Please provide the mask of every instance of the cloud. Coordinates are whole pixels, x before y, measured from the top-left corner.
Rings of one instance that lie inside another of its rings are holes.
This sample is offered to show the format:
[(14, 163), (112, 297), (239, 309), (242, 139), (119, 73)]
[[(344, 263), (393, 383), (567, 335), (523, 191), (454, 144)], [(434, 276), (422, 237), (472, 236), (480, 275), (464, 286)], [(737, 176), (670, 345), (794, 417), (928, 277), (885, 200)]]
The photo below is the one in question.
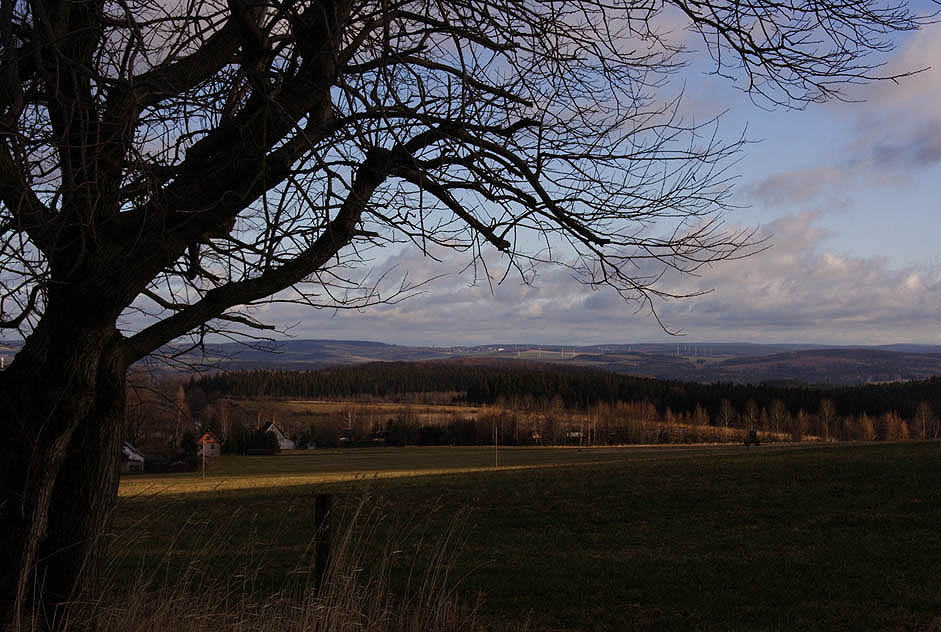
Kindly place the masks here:
[(857, 177), (855, 172), (844, 167), (832, 166), (828, 167), (801, 167), (788, 171), (774, 173), (756, 183), (743, 187), (741, 192), (744, 197), (769, 206), (807, 205), (822, 196), (831, 195), (835, 191), (841, 191), (854, 184)]
[(915, 105), (936, 113), (941, 105), (941, 69), (938, 65), (938, 61), (941, 57), (941, 23), (936, 22), (925, 26), (905, 40), (883, 69), (885, 75), (899, 75), (914, 73), (909, 76), (900, 78), (896, 81), (874, 83), (867, 87), (864, 94), (868, 100), (881, 105), (909, 107)]
[[(851, 102), (833, 101), (822, 107), (810, 108), (796, 119), (771, 117), (766, 129), (772, 140), (768, 144), (750, 148), (748, 153), (771, 168), (739, 189), (745, 199), (765, 206), (794, 209), (844, 207), (853, 196), (878, 189), (906, 187), (919, 180), (923, 171), (941, 165), (941, 66), (932, 66), (941, 56), (941, 24), (932, 24), (906, 38), (880, 71), (881, 75), (899, 75), (918, 70), (924, 71), (893, 81), (875, 81), (852, 87), (847, 96)], [(814, 133), (804, 138), (798, 133), (805, 121)], [(785, 158), (777, 160), (775, 154), (783, 148)]]
[[(770, 208), (805, 211), (779, 218), (762, 228), (772, 238), (773, 248), (753, 258), (711, 265), (698, 277), (665, 276), (665, 289), (681, 294), (709, 293), (690, 299), (656, 301), (655, 306), (667, 327), (685, 332), (688, 340), (725, 340), (870, 344), (900, 342), (941, 343), (936, 314), (941, 313), (941, 263), (903, 266), (861, 250), (872, 247), (890, 255), (893, 233), (909, 252), (915, 240), (908, 239), (912, 230), (936, 234), (933, 200), (906, 199), (902, 183), (932, 176), (925, 170), (941, 162), (941, 67), (899, 81), (868, 84), (856, 97), (865, 97), (865, 103), (832, 104), (802, 112), (799, 127), (785, 117), (770, 119), (781, 132), (778, 146), (768, 143), (773, 156), (765, 160), (748, 158), (756, 174), (740, 193)], [(572, 344), (628, 342), (662, 339), (665, 335), (643, 304), (626, 303), (611, 290), (596, 290), (578, 283), (567, 269), (544, 267), (526, 283), (500, 259), (488, 258), (489, 270), (468, 268), (469, 254), (435, 250), (440, 262), (408, 248), (375, 261), (376, 272), (391, 271), (379, 288), (383, 297), (391, 297), (405, 273), (412, 282), (431, 280), (411, 299), (360, 310), (317, 310), (291, 304), (271, 304), (258, 313), (263, 320), (291, 329), (296, 337), (365, 339), (405, 344), (466, 344), (499, 342), (526, 342)], [(885, 70), (889, 73), (921, 68), (941, 59), (941, 25), (934, 25), (906, 39)], [(690, 83), (690, 115), (719, 111), (730, 89), (704, 80)], [(838, 208), (847, 208), (839, 235), (822, 229), (823, 214)], [(895, 223), (865, 221), (867, 211)]]
[[(666, 289), (679, 293), (709, 292), (696, 298), (658, 301), (655, 305), (666, 326), (685, 332), (687, 340), (726, 340), (860, 344), (903, 342), (941, 343), (936, 317), (941, 310), (941, 271), (937, 268), (893, 268), (883, 257), (856, 257), (826, 249), (828, 233), (818, 226), (819, 214), (805, 213), (784, 217), (765, 227), (774, 245), (769, 251), (747, 259), (716, 264), (698, 277), (666, 276)], [(460, 254), (440, 252), (441, 264), (411, 252), (391, 258), (399, 267), (408, 268), (412, 277), (450, 271), (427, 286), (423, 293), (403, 302), (355, 311), (318, 311), (283, 305), (272, 306), (266, 315), (282, 324), (299, 322), (292, 334), (298, 337), (366, 339), (403, 344), (440, 345), (526, 342), (568, 344), (631, 342), (661, 339), (666, 336), (642, 304), (626, 303), (611, 290), (594, 290), (578, 282), (565, 268), (542, 268), (530, 286), (512, 277), (492, 289), (485, 283), (470, 284), (473, 278), (459, 272), (467, 262)]]
[(871, 151), (874, 161), (882, 167), (892, 167), (900, 169), (926, 167), (941, 162), (941, 120), (932, 120), (918, 123), (914, 125), (910, 123), (906, 125), (899, 123), (892, 134), (883, 133), (873, 139)]
[(864, 99), (863, 107), (854, 103), (837, 106), (840, 114), (855, 119), (854, 142), (848, 147), (853, 153), (872, 161), (875, 168), (904, 170), (927, 167), (941, 163), (941, 67), (937, 63), (941, 58), (941, 24), (936, 23), (927, 26), (905, 40), (900, 48), (883, 69), (885, 75), (916, 73), (893, 81), (882, 81), (870, 84), (852, 96)]
[[(692, 312), (695, 316), (686, 320), (690, 330), (727, 333), (726, 339), (740, 339), (743, 331), (747, 337), (766, 340), (868, 344), (905, 341), (939, 341), (935, 316), (941, 309), (941, 276), (938, 269), (894, 268), (882, 257), (860, 258), (830, 251), (825, 248), (827, 233), (816, 226), (818, 215), (805, 213), (783, 218), (769, 225), (766, 230), (774, 233), (772, 249), (755, 258), (720, 265), (708, 279), (715, 284), (716, 291), (693, 304)], [(668, 309), (661, 313), (669, 321), (672, 312)]]

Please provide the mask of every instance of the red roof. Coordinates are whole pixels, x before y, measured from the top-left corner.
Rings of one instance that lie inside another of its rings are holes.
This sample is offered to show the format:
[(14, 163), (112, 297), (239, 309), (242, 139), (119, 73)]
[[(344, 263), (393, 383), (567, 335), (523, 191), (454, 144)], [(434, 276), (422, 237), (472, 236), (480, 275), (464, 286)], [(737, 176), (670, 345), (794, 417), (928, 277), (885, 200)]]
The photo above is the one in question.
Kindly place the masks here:
[(219, 441), (211, 432), (207, 431), (198, 441), (199, 444), (212, 443), (219, 444)]

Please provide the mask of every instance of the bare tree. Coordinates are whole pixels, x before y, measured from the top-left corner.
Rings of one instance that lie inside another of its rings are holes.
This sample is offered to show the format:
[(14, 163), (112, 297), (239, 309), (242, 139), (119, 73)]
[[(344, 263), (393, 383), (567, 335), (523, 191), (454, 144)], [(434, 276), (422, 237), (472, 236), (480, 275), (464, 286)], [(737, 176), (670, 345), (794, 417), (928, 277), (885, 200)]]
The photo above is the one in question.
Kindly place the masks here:
[(759, 421), (760, 413), (757, 404), (753, 399), (749, 399), (746, 405), (745, 410), (742, 416), (743, 427), (747, 429), (755, 429), (759, 427)]
[(784, 432), (788, 425), (790, 413), (784, 403), (779, 399), (773, 399), (770, 405), (769, 412), (771, 428), (776, 433)]
[(758, 421), (758, 428), (762, 430), (767, 431), (771, 428), (771, 422), (769, 414), (767, 408), (762, 408), (760, 411)]
[(877, 439), (876, 429), (873, 420), (865, 413), (861, 413), (858, 418), (856, 426), (856, 439), (863, 441), (873, 441)]
[(731, 401), (726, 398), (722, 398), (719, 408), (716, 414), (716, 419), (717, 425), (728, 428), (736, 424), (738, 418), (738, 414), (731, 402)]
[(230, 403), (224, 399), (218, 399), (216, 404), (217, 410), (217, 427), (223, 442), (228, 439), (232, 428), (231, 409)]
[(917, 406), (914, 417), (914, 429), (921, 439), (936, 438), (936, 433), (934, 431), (935, 422), (933, 412), (929, 403), (925, 401), (921, 401)]
[(803, 409), (799, 409), (797, 414), (790, 418), (790, 424), (788, 430), (791, 436), (791, 440), (795, 442), (799, 442), (807, 431), (809, 425), (808, 416)]
[(704, 408), (699, 404), (697, 403), (693, 412), (691, 422), (695, 426), (706, 426), (710, 425), (710, 419), (708, 414)]
[(837, 418), (837, 411), (835, 406), (831, 399), (827, 398), (822, 398), (820, 402), (818, 417), (820, 422), (823, 439), (829, 441), (836, 430)]
[(1, 380), (0, 593), (5, 596), (0, 617), (15, 624), (31, 598), (51, 608), (77, 594), (95, 574), (102, 553), (101, 536), (114, 503), (127, 369), (131, 364), (186, 334), (201, 338), (232, 323), (263, 328), (252, 308), (268, 300), (357, 307), (390, 298), (356, 275), (377, 247), (409, 245), (432, 257), (438, 247), (462, 250), (488, 281), (486, 250), (501, 254), (505, 269), (527, 273), (535, 263), (557, 262), (591, 284), (606, 284), (629, 300), (649, 301), (666, 290), (657, 283), (667, 269), (693, 273), (710, 262), (741, 255), (752, 235), (723, 229), (719, 217), (729, 191), (728, 159), (741, 145), (721, 141), (713, 124), (694, 126), (679, 117), (677, 101), (661, 100), (661, 88), (683, 61), (682, 52), (657, 26), (668, 5), (679, 9), (716, 60), (716, 72), (746, 77), (745, 88), (758, 98), (793, 105), (830, 97), (846, 82), (874, 78), (877, 66), (866, 54), (888, 49), (892, 32), (919, 26), (904, 6), (875, 2), (603, 2), (597, 0), (521, 3), (510, 0), (333, 0), (286, 2), (278, 0), (74, 0), (0, 0), (0, 258), (0, 321), (26, 341)]

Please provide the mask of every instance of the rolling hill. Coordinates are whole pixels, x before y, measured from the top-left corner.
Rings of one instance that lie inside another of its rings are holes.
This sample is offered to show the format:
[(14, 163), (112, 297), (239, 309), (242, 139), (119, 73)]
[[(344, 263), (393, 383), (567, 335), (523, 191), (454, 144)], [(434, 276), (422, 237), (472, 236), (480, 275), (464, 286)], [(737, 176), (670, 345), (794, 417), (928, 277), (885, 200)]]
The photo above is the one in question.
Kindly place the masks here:
[(316, 369), (381, 361), (411, 361), (460, 359), (552, 362), (610, 370), (618, 373), (693, 382), (788, 383), (847, 385), (924, 379), (941, 374), (941, 347), (926, 345), (897, 345), (881, 347), (830, 347), (807, 345), (773, 345), (734, 343), (603, 345), (579, 347), (514, 344), (450, 347), (417, 347), (362, 341), (290, 340), (247, 347), (233, 343), (207, 346), (207, 358), (190, 357), (203, 365), (228, 370), (256, 368), (281, 368), (291, 370)]

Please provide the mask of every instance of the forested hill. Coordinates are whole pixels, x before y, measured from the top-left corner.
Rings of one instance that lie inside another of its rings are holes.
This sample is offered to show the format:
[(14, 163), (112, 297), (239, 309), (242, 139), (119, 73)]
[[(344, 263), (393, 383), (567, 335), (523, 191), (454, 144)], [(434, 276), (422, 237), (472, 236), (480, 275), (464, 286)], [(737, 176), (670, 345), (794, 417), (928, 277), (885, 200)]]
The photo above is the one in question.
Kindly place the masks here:
[(923, 345), (899, 345), (876, 347), (826, 347), (790, 344), (711, 343), (674, 344), (611, 344), (576, 347), (555, 345), (501, 344), (466, 347), (412, 347), (361, 341), (289, 340), (249, 346), (234, 344), (206, 344), (203, 355), (170, 348), (164, 350), (178, 361), (230, 370), (271, 369), (312, 370), (377, 362), (412, 362), (430, 360), (512, 361), (551, 362), (565, 366), (600, 369), (617, 373), (686, 382), (730, 382), (754, 384), (787, 380), (815, 384), (851, 385), (909, 380), (923, 380), (941, 374), (941, 346)]
[(728, 383), (707, 384), (639, 378), (590, 368), (522, 362), (427, 361), (419, 362), (372, 363), (363, 365), (311, 371), (255, 370), (221, 373), (192, 380), (188, 388), (200, 388), (213, 399), (220, 396), (290, 398), (305, 399), (367, 397), (396, 400), (420, 393), (451, 393), (455, 400), (476, 404), (492, 404), (501, 400), (559, 400), (567, 407), (581, 407), (601, 402), (626, 402), (649, 401), (662, 412), (668, 408), (677, 413), (691, 413), (698, 405), (712, 414), (717, 412), (723, 399), (728, 399), (737, 410), (744, 410), (752, 401), (760, 408), (768, 407), (773, 400), (780, 400), (793, 412), (818, 410), (822, 398), (830, 399), (842, 414), (878, 415), (894, 412), (910, 418), (920, 402), (927, 402), (935, 411), (941, 411), (941, 380), (934, 378), (922, 381), (846, 387), (816, 388), (801, 386), (744, 385)]

